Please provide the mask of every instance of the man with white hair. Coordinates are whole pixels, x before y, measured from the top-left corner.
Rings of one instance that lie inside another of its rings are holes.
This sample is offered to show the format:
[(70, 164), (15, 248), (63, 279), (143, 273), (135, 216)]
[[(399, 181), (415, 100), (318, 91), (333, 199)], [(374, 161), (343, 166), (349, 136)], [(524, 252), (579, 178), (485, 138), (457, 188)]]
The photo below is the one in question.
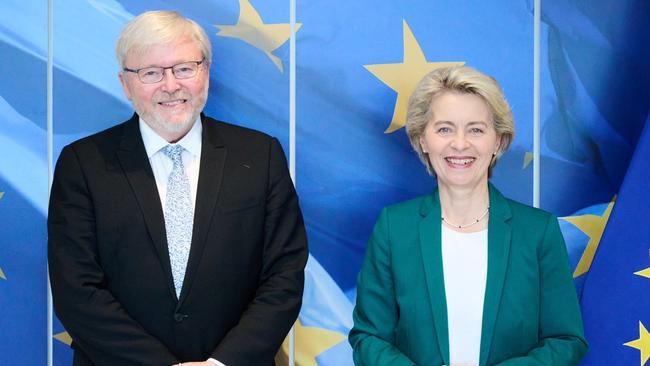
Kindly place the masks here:
[(211, 44), (201, 26), (175, 12), (159, 11), (138, 15), (123, 30), (117, 42), (117, 55), (121, 69), (119, 79), (136, 112), (130, 120), (64, 147), (57, 164), (50, 199), (48, 222), (48, 257), (55, 312), (73, 339), (74, 365), (273, 365), (274, 356), (298, 314), (302, 296), (307, 249), (305, 229), (296, 194), (287, 169), (284, 153), (277, 140), (260, 132), (217, 121), (201, 114), (208, 95)]

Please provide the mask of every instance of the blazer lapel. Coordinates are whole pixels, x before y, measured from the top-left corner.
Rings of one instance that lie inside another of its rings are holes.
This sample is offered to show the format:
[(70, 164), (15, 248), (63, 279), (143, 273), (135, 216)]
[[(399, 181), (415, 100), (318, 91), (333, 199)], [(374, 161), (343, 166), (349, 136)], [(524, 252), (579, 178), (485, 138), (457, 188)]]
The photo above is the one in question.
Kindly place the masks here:
[(207, 241), (207, 236), (214, 213), (220, 190), (226, 158), (226, 150), (218, 134), (216, 122), (208, 120), (202, 115), (202, 123), (203, 123), (201, 157), (194, 218), (191, 248), (182, 289), (178, 305), (180, 307), (189, 293)]
[(142, 139), (138, 124), (139, 118), (135, 114), (124, 126), (121, 144), (116, 154), (141, 210), (150, 236), (158, 256), (164, 273), (168, 280), (168, 285), (171, 295), (175, 297), (166, 237), (163, 212), (155, 180)]
[(509, 254), (511, 243), (511, 228), (508, 222), (511, 216), (511, 212), (508, 203), (498, 190), (490, 184), (489, 188), (490, 200), (490, 210), (488, 228), (488, 269), (484, 305), (481, 341), (480, 360), (479, 364), (483, 366), (486, 365), (492, 340), (496, 320), (499, 308), (503, 286), (506, 275), (509, 258)]
[(449, 350), (448, 327), (446, 299), (444, 285), (444, 278), (441, 245), (441, 218), (438, 192), (436, 188), (431, 196), (425, 198), (420, 209), (420, 214), (424, 217), (419, 225), (420, 244), (422, 253), (422, 258), (429, 298), (434, 320), (434, 325), (438, 341), (438, 346), (441, 352), (444, 364), (449, 364)]

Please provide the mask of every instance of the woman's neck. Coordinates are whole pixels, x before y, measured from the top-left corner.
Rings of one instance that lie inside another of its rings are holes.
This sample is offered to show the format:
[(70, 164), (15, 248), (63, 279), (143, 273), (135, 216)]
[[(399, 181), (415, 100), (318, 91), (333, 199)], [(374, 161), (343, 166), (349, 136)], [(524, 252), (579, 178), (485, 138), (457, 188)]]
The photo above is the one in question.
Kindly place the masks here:
[(443, 222), (456, 231), (471, 232), (482, 230), (487, 227), (489, 203), (489, 191), (487, 182), (471, 187), (451, 187), (447, 185), (439, 183), (439, 193)]

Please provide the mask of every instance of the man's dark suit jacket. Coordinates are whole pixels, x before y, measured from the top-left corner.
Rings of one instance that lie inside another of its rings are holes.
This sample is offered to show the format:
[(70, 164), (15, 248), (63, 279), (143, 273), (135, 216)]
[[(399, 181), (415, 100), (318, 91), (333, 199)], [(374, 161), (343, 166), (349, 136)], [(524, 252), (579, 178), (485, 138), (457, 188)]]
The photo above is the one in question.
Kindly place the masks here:
[(282, 149), (277, 140), (262, 133), (216, 121), (202, 115), (202, 148), (192, 241), (185, 279), (179, 299), (175, 295), (167, 246), (162, 205), (138, 126), (138, 116), (134, 115), (129, 121), (66, 146), (57, 162), (51, 194), (48, 221), (48, 256), (54, 306), (57, 315), (73, 339), (74, 365), (170, 365), (182, 361), (204, 361), (211, 356), (229, 366), (250, 365), (271, 365), (275, 354), (298, 314), (303, 291), (304, 269), (308, 254), (303, 220)]

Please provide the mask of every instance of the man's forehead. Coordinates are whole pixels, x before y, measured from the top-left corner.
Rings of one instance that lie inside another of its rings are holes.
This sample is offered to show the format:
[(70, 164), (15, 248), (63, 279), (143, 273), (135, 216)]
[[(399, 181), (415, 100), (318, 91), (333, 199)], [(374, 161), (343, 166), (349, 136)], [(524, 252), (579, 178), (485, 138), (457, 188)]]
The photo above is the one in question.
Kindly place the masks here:
[(181, 59), (185, 57), (194, 58), (203, 56), (199, 42), (191, 39), (184, 38), (170, 41), (145, 44), (134, 44), (127, 53), (126, 61), (136, 60), (141, 61), (154, 62), (159, 61), (159, 54), (162, 53), (166, 56), (171, 57), (177, 57)]

